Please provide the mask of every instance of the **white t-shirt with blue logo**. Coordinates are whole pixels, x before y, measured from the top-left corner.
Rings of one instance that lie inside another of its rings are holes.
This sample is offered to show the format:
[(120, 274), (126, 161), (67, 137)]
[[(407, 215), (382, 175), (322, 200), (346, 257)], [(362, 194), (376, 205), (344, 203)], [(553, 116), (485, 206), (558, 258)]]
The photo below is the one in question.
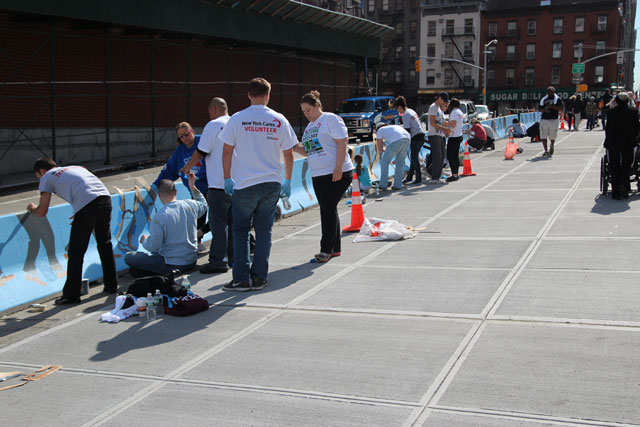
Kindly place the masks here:
[(67, 166), (63, 167), (55, 167), (48, 171), (41, 177), (39, 185), (39, 191), (42, 192), (54, 193), (69, 203), (70, 203), (75, 213), (76, 213), (96, 198), (103, 195), (109, 196), (109, 193), (102, 181), (82, 166)]
[(235, 189), (241, 189), (267, 182), (282, 183), (282, 169), (280, 151), (289, 149), (297, 145), (298, 141), (296, 135), (287, 119), (282, 115), (264, 105), (252, 105), (247, 108), (233, 115), (220, 133), (218, 137), (223, 143), (234, 147), (236, 155), (233, 159)]
[[(323, 112), (318, 119), (308, 124), (304, 132), (302, 139), (302, 144), (308, 156), (308, 163), (311, 176), (314, 177), (332, 174), (336, 166), (337, 152), (337, 145), (335, 140), (348, 138), (348, 132), (345, 124), (342, 118), (332, 113)], [(354, 167), (349, 156), (345, 154), (345, 158), (342, 167), (343, 172), (351, 171)]]

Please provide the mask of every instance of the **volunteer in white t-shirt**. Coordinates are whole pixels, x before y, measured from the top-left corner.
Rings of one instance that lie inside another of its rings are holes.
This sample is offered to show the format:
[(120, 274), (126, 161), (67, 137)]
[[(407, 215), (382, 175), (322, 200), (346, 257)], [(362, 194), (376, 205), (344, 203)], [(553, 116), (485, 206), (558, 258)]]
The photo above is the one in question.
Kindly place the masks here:
[(49, 158), (39, 158), (34, 165), (34, 173), (40, 181), (39, 187), (40, 195), (39, 205), (30, 202), (26, 209), (32, 214), (41, 217), (46, 216), (53, 192), (72, 205), (74, 213), (69, 239), (68, 253), (67, 276), (62, 292), (62, 297), (57, 298), (53, 304), (60, 305), (75, 304), (80, 302), (83, 261), (92, 232), (95, 238), (103, 272), (104, 292), (112, 294), (117, 292), (118, 284), (110, 230), (112, 208), (110, 194), (100, 179), (81, 166), (73, 166), (57, 167), (55, 161)]
[[(213, 237), (209, 254), (208, 264), (199, 269), (202, 274), (225, 273), (233, 263), (232, 201), (231, 196), (224, 191), (224, 179), (222, 167), (222, 155), (224, 143), (217, 137), (229, 120), (227, 102), (222, 98), (217, 97), (210, 100), (208, 111), (211, 119), (202, 132), (197, 149), (193, 154), (187, 164), (179, 171), (186, 174), (204, 157), (206, 166), (207, 180), (209, 188), (206, 195), (209, 208), (209, 222)], [(234, 176), (234, 169), (232, 164), (232, 176)]]
[(450, 182), (457, 181), (459, 178), (459, 153), (460, 145), (463, 139), (462, 132), (464, 118), (464, 114), (460, 108), (460, 101), (454, 97), (450, 102), (451, 113), (450, 111), (449, 121), (451, 128), (451, 133), (447, 142), (447, 157), (451, 170), (451, 176), (445, 181)]
[(314, 256), (318, 262), (326, 262), (332, 257), (341, 255), (341, 231), (337, 205), (352, 181), (354, 167), (347, 153), (348, 132), (342, 118), (332, 113), (323, 112), (319, 92), (312, 91), (301, 98), (300, 105), (303, 113), (309, 121), (302, 139), (302, 146), (297, 146), (293, 149), (298, 153), (307, 157), (315, 194), (320, 208), (322, 234), (319, 253)]
[[(395, 168), (393, 188), (398, 189), (402, 188), (405, 161), (411, 144), (410, 134), (403, 127), (396, 125), (387, 125), (382, 121), (378, 126), (376, 133), (376, 145), (378, 153), (383, 153), (380, 162), (381, 171), (379, 185), (379, 189), (386, 189), (388, 185), (388, 177), (389, 165), (395, 157)], [(386, 142), (386, 147), (383, 143)]]
[[(233, 115), (218, 137), (224, 144), (222, 158), (225, 191), (232, 196), (234, 265), (233, 266), (233, 280), (222, 288), (225, 290), (234, 291), (260, 290), (267, 285), (268, 263), (271, 245), (271, 236), (277, 202), (280, 194), (289, 197), (291, 193), (291, 177), (293, 165), (293, 154), (292, 149), (299, 142), (290, 124), (284, 116), (267, 107), (270, 97), (270, 83), (262, 78), (255, 78), (248, 83), (248, 96), (251, 102), (249, 107)], [(249, 255), (249, 237), (252, 221), (257, 235), (252, 264)], [(284, 159), (284, 181), (282, 180), (281, 151)], [(230, 175), (233, 162), (234, 178)]]
[(410, 147), (411, 155), (410, 167), (405, 182), (409, 182), (413, 180), (414, 172), (416, 180), (411, 183), (414, 184), (422, 183), (421, 167), (419, 160), (419, 153), (424, 143), (424, 132), (419, 120), (417, 113), (413, 110), (407, 107), (407, 103), (405, 97), (399, 95), (396, 99), (394, 104), (395, 108), (402, 117), (403, 127), (410, 133), (411, 139)]

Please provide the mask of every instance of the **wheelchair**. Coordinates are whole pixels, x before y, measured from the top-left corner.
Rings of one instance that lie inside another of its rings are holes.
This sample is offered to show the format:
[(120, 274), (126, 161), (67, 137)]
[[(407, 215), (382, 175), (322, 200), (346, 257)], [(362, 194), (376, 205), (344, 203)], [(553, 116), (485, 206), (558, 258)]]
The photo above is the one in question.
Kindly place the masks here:
[[(609, 191), (611, 180), (611, 174), (608, 157), (608, 153), (606, 150), (605, 153), (601, 159), (600, 170), (600, 190), (603, 195), (607, 195)], [(635, 182), (637, 186), (637, 191), (640, 192), (640, 146), (636, 145), (634, 148), (634, 157), (631, 168), (630, 180), (628, 181), (631, 183)]]

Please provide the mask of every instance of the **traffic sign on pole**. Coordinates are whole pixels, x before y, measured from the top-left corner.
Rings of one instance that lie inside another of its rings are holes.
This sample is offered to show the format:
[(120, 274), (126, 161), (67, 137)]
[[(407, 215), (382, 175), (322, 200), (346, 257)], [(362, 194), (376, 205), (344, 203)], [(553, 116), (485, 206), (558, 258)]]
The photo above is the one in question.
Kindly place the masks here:
[(623, 56), (624, 55), (623, 52), (618, 52), (617, 55), (616, 64), (621, 65), (619, 64), (623, 64), (624, 61), (622, 60), (624, 59)]
[(575, 63), (573, 64), (572, 65), (572, 73), (584, 73), (585, 71), (585, 64), (583, 63)]

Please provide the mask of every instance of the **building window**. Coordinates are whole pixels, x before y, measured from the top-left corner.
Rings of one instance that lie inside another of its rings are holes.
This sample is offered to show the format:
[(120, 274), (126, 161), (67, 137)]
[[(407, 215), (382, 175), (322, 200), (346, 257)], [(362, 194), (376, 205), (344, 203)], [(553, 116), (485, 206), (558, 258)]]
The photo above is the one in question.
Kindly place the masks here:
[(434, 85), (435, 83), (435, 69), (427, 69), (426, 72), (426, 84), (429, 85)]
[(395, 59), (398, 60), (402, 60), (403, 58), (403, 50), (402, 46), (397, 46), (395, 49)]
[(397, 22), (395, 26), (395, 28), (396, 34), (401, 35), (402, 35), (404, 29), (403, 26), (403, 22)]
[(487, 85), (491, 86), (495, 85), (495, 71), (494, 69), (490, 69), (488, 70), (487, 71)]
[(383, 47), (382, 50), (382, 56), (383, 60), (387, 55), (388, 53), (388, 49), (387, 47)]
[(497, 35), (497, 23), (489, 23), (488, 26), (488, 37), (496, 37)]
[(596, 53), (595, 51), (596, 56), (601, 55), (602, 55), (605, 53), (606, 49), (605, 41), (597, 41), (596, 44)]
[(398, 70), (396, 71), (395, 72), (395, 82), (398, 83), (402, 83), (402, 71)]
[(368, 12), (370, 13), (374, 13), (375, 9), (375, 0), (368, 0)]
[(384, 70), (380, 72), (381, 76), (381, 80), (384, 82), (387, 82), (388, 80), (388, 71)]
[(427, 37), (428, 36), (436, 36), (436, 21), (428, 21)]
[(551, 84), (558, 85), (560, 84), (560, 73), (561, 67), (552, 67), (551, 70)]
[(463, 53), (465, 60), (473, 60), (473, 53), (472, 42), (470, 41), (465, 41), (463, 45)]
[(536, 35), (536, 21), (534, 20), (529, 20), (527, 23), (527, 35), (532, 36)]
[(401, 11), (403, 8), (403, 0), (396, 0), (396, 11)]
[(512, 37), (512, 36), (516, 36), (517, 30), (516, 21), (508, 21), (507, 26), (507, 36)]
[(553, 22), (553, 34), (562, 34), (563, 32), (563, 18), (555, 18)]
[(389, 0), (382, 0), (382, 11), (388, 11), (389, 9)]
[(410, 0), (410, 8), (412, 9), (416, 9), (417, 7), (417, 0)]
[(416, 81), (416, 72), (414, 69), (410, 69), (409, 71), (408, 69), (409, 82), (411, 83), (415, 83)]
[(525, 71), (525, 86), (530, 87), (534, 86), (534, 68), (526, 68)]
[(435, 57), (436, 55), (436, 46), (434, 43), (431, 43), (427, 44), (427, 56), (430, 57)]
[(448, 35), (453, 35), (454, 33), (454, 29), (455, 21), (453, 20), (446, 20), (446, 25), (445, 34)]
[(603, 83), (604, 81), (604, 66), (595, 66), (595, 70), (594, 74), (595, 78), (595, 83)]
[(506, 59), (507, 61), (511, 61), (515, 60), (515, 45), (507, 45), (506, 50)]
[(527, 44), (526, 47), (526, 59), (529, 60), (534, 60), (535, 58), (535, 49), (536, 45), (534, 44)]
[(597, 31), (602, 32), (607, 30), (607, 15), (599, 15), (597, 18)]
[(474, 30), (473, 25), (473, 18), (467, 18), (469, 19), (465, 19), (464, 28), (465, 35), (466, 34), (473, 34)]
[(417, 30), (417, 21), (415, 20), (411, 20), (410, 23), (410, 31), (411, 33), (415, 33)]
[(453, 71), (449, 68), (448, 68), (444, 70), (444, 84), (445, 86), (449, 86), (453, 85)]
[(583, 43), (580, 41), (574, 41), (573, 46), (573, 58), (581, 58), (583, 55)]
[(487, 47), (488, 55), (487, 53), (488, 57), (487, 56), (488, 61), (491, 61), (495, 60), (496, 56), (497, 47), (494, 45)]
[(562, 56), (562, 42), (554, 42), (552, 46), (552, 58), (555, 59), (560, 59)]
[(413, 59), (416, 57), (416, 45), (411, 45), (410, 44), (409, 49), (410, 58)]
[(512, 86), (514, 85), (514, 81), (515, 71), (514, 69), (506, 69), (505, 78), (505, 84), (508, 86)]
[(585, 18), (583, 17), (576, 17), (575, 22), (575, 32), (578, 33), (582, 33), (584, 32)]
[(471, 68), (467, 67), (465, 67), (463, 71), (463, 80), (465, 85), (472, 85), (472, 75)]

